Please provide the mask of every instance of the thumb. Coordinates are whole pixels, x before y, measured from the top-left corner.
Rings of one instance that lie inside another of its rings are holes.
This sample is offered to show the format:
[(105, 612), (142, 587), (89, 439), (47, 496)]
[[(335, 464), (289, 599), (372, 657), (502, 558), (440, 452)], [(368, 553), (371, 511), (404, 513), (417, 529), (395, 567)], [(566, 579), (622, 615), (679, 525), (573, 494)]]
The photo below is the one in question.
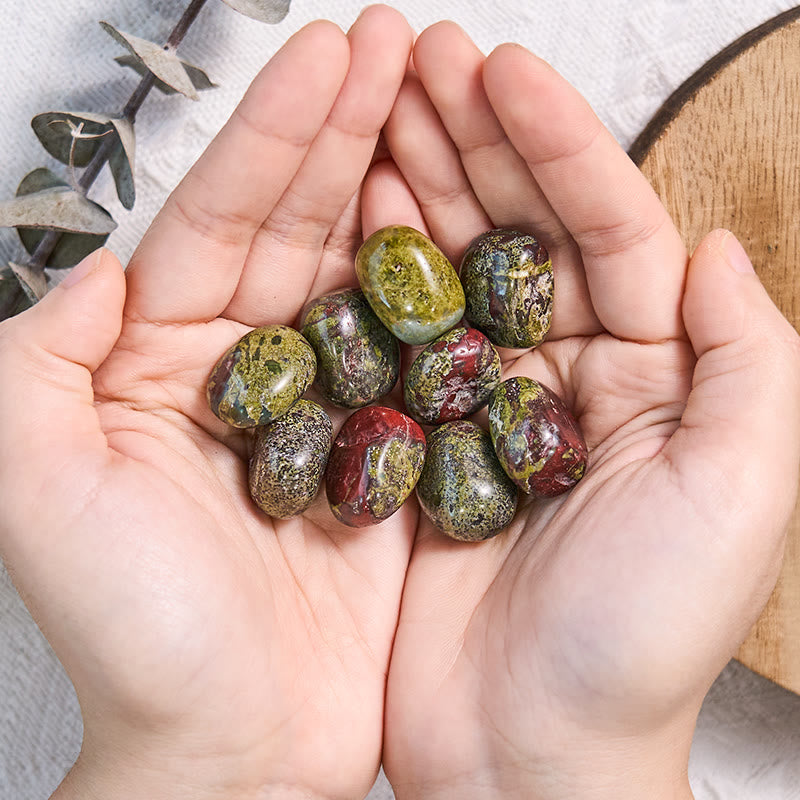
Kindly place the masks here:
[(66, 474), (78, 474), (81, 459), (105, 456), (106, 444), (94, 405), (91, 374), (108, 355), (119, 336), (125, 295), (125, 278), (119, 261), (108, 250), (100, 249), (87, 257), (57, 286), (32, 308), (0, 324), (0, 454), (0, 505), (3, 509), (3, 527), (13, 531), (16, 522), (22, 524), (33, 505), (42, 501), (41, 492), (50, 490)]
[(690, 260), (683, 303), (684, 324), (697, 358), (692, 389), (679, 428), (663, 451), (676, 470), (682, 487), (696, 498), (696, 509), (706, 509), (719, 519), (736, 520), (733, 529), (741, 533), (740, 549), (735, 538), (723, 545), (742, 556), (759, 558), (774, 580), (782, 551), (783, 535), (796, 499), (800, 458), (800, 337), (768, 296), (741, 245), (730, 231), (718, 230), (705, 236)]
[(0, 346), (11, 343), (11, 349), (17, 348), (38, 359), (41, 355), (93, 371), (105, 359), (119, 336), (125, 293), (124, 275), (118, 259), (108, 250), (100, 248), (86, 257), (55, 287), (37, 304), (25, 312), (0, 324)]

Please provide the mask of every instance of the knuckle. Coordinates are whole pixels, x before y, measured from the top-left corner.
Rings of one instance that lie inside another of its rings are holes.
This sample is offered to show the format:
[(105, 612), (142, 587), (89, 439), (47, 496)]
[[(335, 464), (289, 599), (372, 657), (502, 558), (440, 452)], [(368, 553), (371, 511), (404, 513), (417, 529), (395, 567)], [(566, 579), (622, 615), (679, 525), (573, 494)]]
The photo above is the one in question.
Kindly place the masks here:
[(170, 214), (182, 225), (202, 238), (218, 245), (238, 247), (242, 245), (247, 236), (251, 236), (258, 224), (249, 215), (224, 212), (219, 209), (211, 209), (193, 200), (191, 192), (173, 194), (162, 213)]
[(595, 227), (574, 233), (584, 256), (601, 259), (617, 256), (635, 249), (649, 241), (654, 241), (671, 221), (665, 212), (650, 219), (634, 218), (622, 220), (612, 225), (601, 227)]
[(570, 136), (554, 139), (547, 148), (540, 144), (537, 153), (526, 158), (529, 165), (534, 171), (544, 166), (553, 166), (563, 162), (567, 162), (585, 157), (591, 153), (606, 130), (598, 118), (591, 118), (588, 122), (572, 131)]
[(280, 125), (276, 125), (274, 118), (266, 118), (251, 107), (246, 103), (242, 103), (233, 110), (233, 120), (267, 146), (273, 143), (279, 143), (287, 146), (291, 149), (302, 152), (308, 148), (315, 137), (318, 131), (310, 129), (303, 131), (284, 130)]

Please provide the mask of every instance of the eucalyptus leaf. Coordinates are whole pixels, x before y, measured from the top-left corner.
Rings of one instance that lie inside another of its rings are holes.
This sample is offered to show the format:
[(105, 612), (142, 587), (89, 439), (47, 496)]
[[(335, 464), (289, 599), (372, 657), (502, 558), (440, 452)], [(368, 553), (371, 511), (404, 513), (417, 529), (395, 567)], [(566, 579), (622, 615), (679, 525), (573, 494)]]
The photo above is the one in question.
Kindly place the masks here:
[(280, 22), (285, 18), (289, 11), (291, 0), (222, 0), (228, 5), (240, 13), (259, 21), (271, 24), (276, 24)]
[(16, 191), (17, 196), (24, 195), (58, 186), (69, 186), (66, 182), (47, 168), (42, 167), (34, 170), (23, 177)]
[(0, 227), (25, 227), (82, 233), (107, 234), (116, 229), (116, 224), (110, 214), (100, 206), (68, 187), (56, 186), (0, 202)]
[(133, 125), (129, 120), (122, 118), (114, 118), (110, 120), (116, 131), (118, 139), (109, 157), (109, 167), (112, 174), (119, 199), (123, 206), (128, 210), (132, 209), (135, 202), (134, 163), (135, 153), (135, 138)]
[(135, 201), (134, 178), (133, 179), (135, 142), (132, 123), (124, 118), (91, 112), (56, 111), (39, 114), (32, 119), (33, 130), (47, 151), (64, 164), (69, 164), (71, 158), (73, 166), (86, 167), (105, 137), (113, 137), (114, 143), (109, 164), (120, 201), (126, 209), (131, 209)]
[(107, 22), (101, 20), (100, 24), (106, 32), (133, 54), (139, 58), (156, 77), (180, 93), (193, 100), (197, 100), (198, 96), (192, 82), (177, 55), (172, 50), (166, 50), (160, 45), (118, 30)]
[[(105, 244), (108, 234), (99, 235), (78, 233), (63, 233), (47, 259), (46, 266), (55, 269), (69, 268), (80, 262), (83, 258)], [(26, 175), (18, 185), (17, 196), (23, 195), (58, 186), (67, 187), (64, 181), (47, 168), (39, 168)], [(22, 227), (16, 229), (28, 254), (32, 254), (45, 234), (45, 231)]]
[(11, 317), (31, 307), (32, 303), (28, 298), (21, 286), (20, 282), (10, 267), (5, 267), (0, 270), (0, 321)]
[(32, 118), (31, 125), (36, 135), (46, 150), (60, 162), (67, 165), (71, 163), (77, 167), (86, 167), (101, 143), (103, 137), (113, 134), (113, 127), (109, 125), (109, 117), (85, 112), (51, 111), (39, 114)]
[[(212, 82), (203, 70), (187, 62), (181, 60), (181, 63), (196, 90), (201, 91), (218, 88), (218, 85)], [(138, 75), (143, 76), (149, 72), (142, 60), (131, 54), (114, 57), (115, 61), (122, 66), (133, 69)], [(176, 91), (158, 78), (155, 79), (155, 88), (167, 95), (171, 95), (176, 93)]]
[(39, 301), (47, 292), (47, 283), (45, 274), (43, 270), (36, 270), (26, 265), (9, 262), (9, 267), (14, 274), (27, 297), (33, 304)]

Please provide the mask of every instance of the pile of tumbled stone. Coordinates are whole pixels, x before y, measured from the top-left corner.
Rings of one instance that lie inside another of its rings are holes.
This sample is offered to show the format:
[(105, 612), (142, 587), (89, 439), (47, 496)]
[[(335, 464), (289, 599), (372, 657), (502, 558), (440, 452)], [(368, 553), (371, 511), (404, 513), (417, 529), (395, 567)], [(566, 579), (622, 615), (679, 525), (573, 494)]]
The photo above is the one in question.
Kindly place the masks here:
[[(359, 286), (324, 295), (308, 304), (301, 315), (300, 331), (281, 325), (264, 326), (245, 335), (220, 358), (208, 378), (207, 395), (212, 411), (229, 426), (256, 429), (249, 469), (250, 494), (258, 507), (274, 518), (290, 518), (310, 508), (324, 479), (331, 513), (351, 528), (377, 524), (397, 512), (415, 488), (419, 504), (435, 526), (453, 538), (472, 541), (490, 538), (509, 526), (516, 512), (518, 491), (548, 498), (570, 489), (584, 474), (588, 452), (578, 424), (563, 401), (545, 385), (524, 376), (502, 380), (500, 356), (494, 346), (532, 349), (541, 344), (551, 325), (554, 283), (552, 265), (545, 247), (532, 235), (504, 229), (489, 230), (472, 241), (463, 255), (459, 275), (438, 247), (417, 229), (394, 225), (376, 232), (363, 243), (355, 259)], [(391, 393), (401, 373), (401, 343), (424, 346), (408, 369), (403, 384), (404, 412), (378, 402)], [(302, 397), (313, 384), (325, 404), (354, 410), (334, 439), (332, 422), (323, 405)], [(489, 432), (467, 419), (488, 404)]]

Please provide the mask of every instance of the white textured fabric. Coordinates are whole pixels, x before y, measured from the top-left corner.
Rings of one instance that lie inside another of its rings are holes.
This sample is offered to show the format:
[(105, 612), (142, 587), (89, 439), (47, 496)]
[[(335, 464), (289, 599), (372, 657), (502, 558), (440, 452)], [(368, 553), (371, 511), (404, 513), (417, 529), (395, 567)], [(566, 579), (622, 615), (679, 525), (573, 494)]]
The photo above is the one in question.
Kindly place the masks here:
[[(580, 89), (623, 145), (627, 147), (673, 89), (718, 51), (746, 31), (795, 4), (789, 0), (493, 0), (492, 4), (457, 0), (396, 0), (395, 4), (417, 29), (444, 17), (458, 21), (485, 51), (505, 40), (519, 41), (548, 60)], [(0, 0), (0, 68), (2, 136), (0, 151), (0, 198), (11, 197), (22, 175), (39, 165), (53, 166), (29, 129), (30, 118), (39, 111), (66, 109), (119, 111), (135, 80), (110, 61), (121, 49), (95, 24), (101, 19), (145, 38), (162, 41), (186, 4), (183, 0), (49, 0), (28, 3)], [(360, 0), (296, 0), (288, 18), (279, 27), (264, 26), (240, 16), (217, 0), (210, 0), (182, 47), (182, 57), (205, 68), (221, 88), (202, 95), (199, 103), (154, 94), (141, 111), (137, 127), (137, 203), (132, 213), (123, 211), (108, 180), (101, 180), (91, 194), (111, 211), (120, 224), (108, 244), (125, 262), (163, 200), (226, 119), (252, 77), (289, 34), (316, 17), (328, 17), (346, 28), (360, 11)], [(0, 800), (35, 800), (49, 796), (77, 755), (82, 732), (79, 711), (70, 683), (20, 601), (6, 573), (0, 569)], [(698, 800), (790, 800), (800, 796), (800, 700), (732, 662), (712, 688), (701, 715), (691, 757), (691, 781)], [(0, 229), (0, 261), (21, 257), (14, 232)], [(370, 798), (391, 799), (391, 791), (381, 777)]]

